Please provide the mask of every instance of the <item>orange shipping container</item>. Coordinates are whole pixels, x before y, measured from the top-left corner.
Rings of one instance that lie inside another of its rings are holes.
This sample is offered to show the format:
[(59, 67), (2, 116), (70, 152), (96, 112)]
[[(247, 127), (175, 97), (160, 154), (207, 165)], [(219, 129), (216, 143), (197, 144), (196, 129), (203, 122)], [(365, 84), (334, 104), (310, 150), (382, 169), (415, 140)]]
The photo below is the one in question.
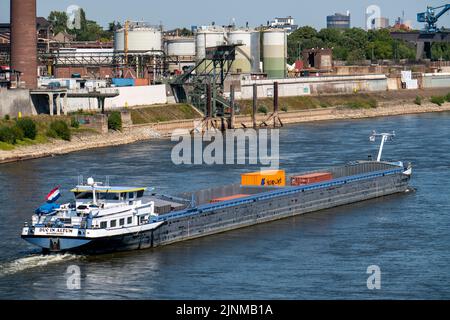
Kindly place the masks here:
[(241, 185), (248, 186), (286, 186), (286, 176), (284, 170), (269, 170), (267, 171), (260, 171), (251, 173), (243, 174), (241, 177)]
[(317, 183), (332, 180), (333, 178), (332, 174), (328, 172), (322, 172), (320, 173), (315, 173), (299, 176), (295, 176), (291, 177), (291, 185), (294, 186), (299, 186)]
[(226, 197), (218, 198), (211, 200), (211, 203), (216, 203), (231, 200), (237, 199), (249, 196), (250, 195), (244, 194), (239, 194), (235, 195)]
[(135, 86), (148, 86), (149, 84), (149, 80), (144, 78), (136, 78), (135, 81)]

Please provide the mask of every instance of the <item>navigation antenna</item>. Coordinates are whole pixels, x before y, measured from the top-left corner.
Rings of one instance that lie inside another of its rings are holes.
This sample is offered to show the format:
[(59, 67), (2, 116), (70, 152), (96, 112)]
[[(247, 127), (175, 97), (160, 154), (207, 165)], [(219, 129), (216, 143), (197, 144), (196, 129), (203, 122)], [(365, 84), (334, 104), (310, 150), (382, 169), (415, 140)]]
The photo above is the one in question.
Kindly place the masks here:
[(375, 131), (373, 131), (371, 137), (370, 135), (370, 140), (371, 142), (375, 142), (377, 137), (381, 137), (381, 142), (377, 159), (377, 162), (380, 162), (385, 142), (390, 141), (392, 141), (395, 136), (395, 131), (394, 131), (391, 133), (378, 133)]

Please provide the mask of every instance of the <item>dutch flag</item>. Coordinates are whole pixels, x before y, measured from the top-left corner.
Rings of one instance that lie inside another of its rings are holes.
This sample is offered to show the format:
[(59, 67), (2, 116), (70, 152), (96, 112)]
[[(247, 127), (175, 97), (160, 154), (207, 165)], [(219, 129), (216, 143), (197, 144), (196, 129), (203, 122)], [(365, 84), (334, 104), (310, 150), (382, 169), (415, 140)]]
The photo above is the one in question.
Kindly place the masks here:
[(59, 199), (59, 198), (61, 195), (59, 189), (60, 188), (59, 186), (50, 191), (46, 198), (48, 203), (52, 203)]

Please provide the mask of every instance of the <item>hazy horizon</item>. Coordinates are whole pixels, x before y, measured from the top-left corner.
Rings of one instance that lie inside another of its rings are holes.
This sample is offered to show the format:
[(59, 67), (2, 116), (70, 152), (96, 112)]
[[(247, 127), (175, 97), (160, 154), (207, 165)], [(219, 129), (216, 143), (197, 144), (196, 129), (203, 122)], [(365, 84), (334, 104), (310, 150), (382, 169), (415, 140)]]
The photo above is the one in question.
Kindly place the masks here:
[[(155, 24), (161, 24), (167, 29), (178, 27), (190, 27), (194, 25), (207, 25), (214, 21), (218, 25), (230, 24), (234, 19), (237, 25), (245, 25), (247, 21), (252, 26), (259, 26), (276, 17), (292, 16), (300, 26), (309, 25), (319, 29), (326, 27), (326, 16), (337, 12), (344, 13), (350, 10), (352, 27), (365, 27), (365, 11), (368, 6), (374, 4), (381, 8), (381, 16), (389, 18), (391, 24), (404, 13), (406, 21), (410, 20), (415, 28), (422, 28), (422, 24), (416, 23), (416, 13), (426, 11), (427, 4), (436, 7), (443, 4), (443, 0), (415, 1), (399, 0), (395, 1), (381, 0), (376, 1), (356, 0), (343, 0), (338, 2), (327, 0), (318, 0), (304, 3), (293, 0), (280, 0), (276, 2), (267, 0), (253, 1), (228, 0), (226, 7), (216, 0), (195, 0), (188, 2), (181, 0), (173, 0), (169, 2), (160, 2), (140, 0), (130, 0), (126, 4), (122, 1), (113, 0), (109, 1), (73, 0), (58, 0), (57, 2), (49, 0), (37, 0), (37, 15), (47, 17), (52, 10), (65, 11), (69, 5), (78, 5), (86, 11), (88, 19), (97, 21), (103, 27), (107, 26), (109, 22), (130, 20), (145, 21)], [(9, 0), (0, 0), (0, 22), (9, 22)], [(450, 27), (450, 16), (447, 12), (439, 21), (439, 26)], [(107, 2), (107, 6), (102, 5)]]

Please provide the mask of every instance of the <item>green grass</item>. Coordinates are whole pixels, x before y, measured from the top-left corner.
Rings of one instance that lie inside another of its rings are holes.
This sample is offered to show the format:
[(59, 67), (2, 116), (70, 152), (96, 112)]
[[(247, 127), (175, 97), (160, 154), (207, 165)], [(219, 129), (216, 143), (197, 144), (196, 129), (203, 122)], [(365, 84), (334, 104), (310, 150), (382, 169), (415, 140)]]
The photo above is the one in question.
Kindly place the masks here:
[(16, 146), (0, 141), (0, 150), (6, 151), (10, 151), (14, 149), (15, 147)]
[(28, 138), (24, 138), (23, 140), (18, 140), (16, 143), (16, 145), (20, 147), (21, 146), (27, 146), (36, 144), (36, 141), (32, 140)]
[(49, 140), (45, 135), (39, 134), (38, 134), (34, 140), (27, 138), (25, 138), (21, 140), (17, 140), (15, 145), (12, 145), (4, 142), (0, 142), (0, 150), (8, 151), (12, 150), (16, 147), (22, 147), (35, 145), (42, 144), (49, 142)]
[(85, 128), (79, 127), (81, 128), (71, 128), (72, 133), (75, 134), (80, 134), (89, 133), (94, 134), (98, 134), (100, 133), (96, 130), (91, 128)]
[(142, 124), (163, 122), (170, 121), (179, 120), (199, 118), (199, 114), (189, 105), (185, 104), (173, 104), (171, 105), (167, 105), (153, 106), (131, 109), (130, 110), (133, 124)]
[(42, 144), (49, 142), (49, 140), (47, 136), (42, 134), (38, 134), (34, 140), (28, 139), (30, 138), (25, 138), (22, 140), (18, 140), (16, 144), (18, 146), (29, 146), (33, 145)]
[[(311, 109), (335, 107), (342, 106), (354, 109), (367, 108), (376, 108), (378, 104), (376, 99), (367, 94), (360, 94), (356, 95), (348, 95), (326, 96), (307, 96), (285, 97), (279, 97), (279, 105), (284, 106), (290, 111), (307, 110)], [(241, 114), (250, 115), (252, 111), (252, 100), (241, 100), (237, 102), (241, 109)], [(261, 106), (269, 106), (269, 112), (273, 111), (273, 98), (262, 98), (258, 100), (257, 109)]]
[(364, 109), (377, 108), (377, 101), (374, 99), (365, 100), (357, 99), (353, 99), (355, 100), (350, 101), (344, 105), (346, 107), (352, 109)]

